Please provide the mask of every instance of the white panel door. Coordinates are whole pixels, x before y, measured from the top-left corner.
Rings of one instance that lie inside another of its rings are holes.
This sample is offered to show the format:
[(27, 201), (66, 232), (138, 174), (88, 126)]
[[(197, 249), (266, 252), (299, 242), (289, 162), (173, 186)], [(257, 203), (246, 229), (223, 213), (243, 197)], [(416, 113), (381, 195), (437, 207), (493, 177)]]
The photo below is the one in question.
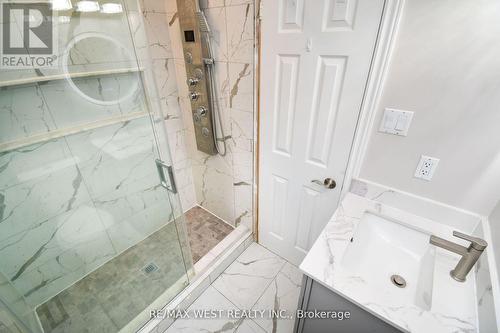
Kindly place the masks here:
[[(353, 138), (367, 80), (385, 0), (264, 0), (262, 11), (262, 50), (260, 114), (260, 169), (259, 192), (259, 239), (262, 244), (294, 263), (299, 264), (337, 207)], [(332, 178), (338, 184), (333, 190), (312, 182)]]

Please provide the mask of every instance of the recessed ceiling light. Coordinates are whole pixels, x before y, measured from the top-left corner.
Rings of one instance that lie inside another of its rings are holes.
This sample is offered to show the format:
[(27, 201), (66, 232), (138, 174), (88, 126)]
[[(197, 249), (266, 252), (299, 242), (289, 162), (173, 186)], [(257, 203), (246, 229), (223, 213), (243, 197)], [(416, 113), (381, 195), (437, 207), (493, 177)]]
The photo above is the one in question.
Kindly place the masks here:
[(121, 13), (123, 10), (122, 5), (118, 3), (106, 3), (102, 5), (102, 9), (101, 12), (103, 13), (110, 14)]
[(83, 0), (76, 3), (76, 10), (80, 12), (94, 12), (99, 11), (99, 3), (95, 1)]
[(72, 9), (72, 5), (70, 0), (52, 0), (52, 9), (55, 10), (59, 11), (68, 10)]

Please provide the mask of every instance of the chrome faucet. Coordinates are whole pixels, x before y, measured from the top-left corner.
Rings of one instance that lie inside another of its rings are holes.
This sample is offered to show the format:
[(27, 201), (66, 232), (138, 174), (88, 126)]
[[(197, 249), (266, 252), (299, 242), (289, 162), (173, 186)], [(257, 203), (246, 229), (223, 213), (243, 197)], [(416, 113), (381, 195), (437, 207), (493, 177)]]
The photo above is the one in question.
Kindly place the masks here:
[(488, 244), (485, 240), (465, 234), (457, 231), (453, 231), (453, 236), (469, 241), (471, 243), (468, 248), (439, 237), (432, 235), (430, 237), (430, 243), (434, 245), (458, 254), (462, 256), (455, 268), (450, 273), (451, 277), (460, 282), (464, 282), (467, 275), (477, 261)]

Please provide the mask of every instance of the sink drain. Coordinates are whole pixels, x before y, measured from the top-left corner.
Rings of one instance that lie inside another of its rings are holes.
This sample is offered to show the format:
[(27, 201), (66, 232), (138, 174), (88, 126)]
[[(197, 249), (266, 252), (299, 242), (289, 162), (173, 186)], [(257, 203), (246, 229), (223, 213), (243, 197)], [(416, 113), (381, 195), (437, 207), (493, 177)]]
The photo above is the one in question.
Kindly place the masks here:
[(406, 286), (406, 282), (404, 278), (399, 275), (395, 275), (397, 274), (393, 275), (392, 274), (391, 279), (390, 277), (392, 283), (399, 288), (405, 288)]

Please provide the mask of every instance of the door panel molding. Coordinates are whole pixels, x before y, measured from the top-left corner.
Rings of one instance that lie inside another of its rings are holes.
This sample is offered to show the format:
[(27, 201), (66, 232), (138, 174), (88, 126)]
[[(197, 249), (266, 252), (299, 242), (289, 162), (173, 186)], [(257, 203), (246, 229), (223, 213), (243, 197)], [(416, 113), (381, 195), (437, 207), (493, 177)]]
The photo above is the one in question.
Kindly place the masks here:
[[(262, 25), (271, 24), (262, 30), (273, 42), (271, 46), (278, 53), (271, 60), (265, 53), (261, 58), (261, 68), (276, 71), (270, 79), (267, 73), (260, 73), (261, 94), (259, 101), (260, 118), (259, 129), (259, 192), (259, 238), (263, 244), (298, 265), (327, 221), (318, 211), (324, 206), (335, 207), (346, 192), (352, 176), (360, 173), (358, 167), (368, 140), (360, 140), (369, 129), (367, 122), (373, 122), (372, 111), (379, 97), (384, 76), (403, 7), (404, 0), (384, 0), (381, 12), (370, 59), (364, 69), (349, 66), (360, 62), (358, 54), (343, 53), (342, 49), (350, 49), (351, 39), (358, 38), (362, 32), (358, 31), (375, 7), (374, 3), (361, 0), (337, 1), (326, 0), (313, 9), (308, 2), (294, 4), (293, 13), (302, 11), (303, 19), (300, 26), (282, 26), (282, 12), (287, 0), (277, 1), (268, 0), (263, 2)], [(337, 37), (333, 50), (325, 49), (325, 45), (315, 40), (315, 28), (334, 34), (351, 33), (353, 38)], [(320, 190), (309, 183), (312, 173), (315, 180), (330, 177), (333, 172), (339, 186), (332, 190)], [(284, 197), (282, 190), (277, 203), (269, 194), (269, 187), (276, 177), (286, 181), (289, 193)], [(360, 70), (367, 71), (366, 81), (363, 81), (361, 99), (357, 101), (347, 89), (360, 89), (360, 85), (345, 75), (359, 75)], [(269, 6), (281, 11), (275, 23), (267, 21), (266, 10)], [(344, 142), (348, 137), (349, 147), (338, 153), (332, 146), (334, 141)], [(312, 67), (314, 72), (312, 83), (301, 80), (304, 71)], [(297, 126), (304, 126), (306, 134), (300, 138), (290, 133), (290, 129), (296, 130)], [(348, 105), (357, 109), (354, 117), (345, 113)], [(308, 90), (310, 96), (304, 99), (297, 94)], [(322, 20), (313, 20), (313, 24), (308, 23), (319, 13)], [(272, 133), (271, 141), (262, 133)], [(261, 41), (262, 48), (271, 47), (265, 42)], [(305, 116), (305, 110), (309, 110), (314, 116)], [(268, 227), (273, 225), (275, 230), (270, 234)], [(345, 11), (339, 11), (338, 6), (345, 6)], [(311, 58), (307, 53), (312, 51), (316, 55)], [(287, 166), (293, 166), (295, 171), (287, 170)], [(292, 15), (295, 21), (291, 19), (287, 22), (300, 22)], [(269, 104), (263, 105), (272, 101), (273, 105), (269, 110)], [(271, 164), (275, 170), (266, 170)], [(297, 46), (302, 52), (293, 51)], [(276, 208), (281, 214), (274, 215)], [(296, 161), (301, 161), (302, 165), (297, 165)], [(337, 11), (333, 12), (333, 5)]]

